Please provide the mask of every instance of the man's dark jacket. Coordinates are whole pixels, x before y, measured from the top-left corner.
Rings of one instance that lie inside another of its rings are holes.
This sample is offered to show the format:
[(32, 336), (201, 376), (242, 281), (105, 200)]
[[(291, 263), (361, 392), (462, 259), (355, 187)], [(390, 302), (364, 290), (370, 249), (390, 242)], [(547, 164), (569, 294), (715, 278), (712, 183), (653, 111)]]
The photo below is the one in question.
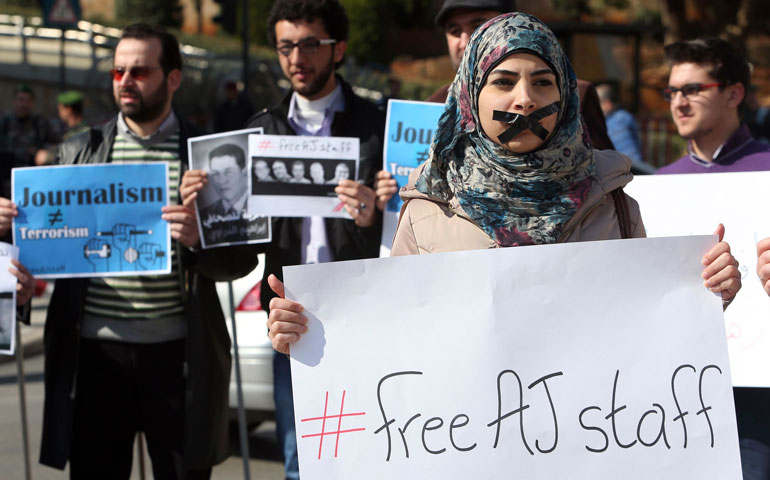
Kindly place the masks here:
[[(385, 123), (384, 113), (374, 104), (354, 94), (350, 86), (338, 76), (345, 100), (345, 110), (336, 113), (331, 128), (331, 135), (338, 137), (356, 137), (360, 139), (359, 180), (373, 188), (376, 174), (382, 167), (383, 138)], [(335, 261), (354, 260), (379, 256), (382, 226), (382, 214), (377, 210), (374, 224), (367, 228), (358, 227), (352, 220), (326, 217), (325, 222), (328, 244)], [(265, 260), (264, 279), (271, 273), (283, 280), (282, 267), (301, 264), (302, 218), (272, 218), (272, 242), (265, 246)], [(263, 127), (265, 134), (284, 135), (296, 135), (287, 118), (292, 93), (290, 91), (279, 104), (260, 112), (250, 119), (248, 128)], [(275, 296), (265, 281), (261, 290), (261, 305), (268, 311), (269, 301)], [(368, 208), (376, 208), (374, 204)]]
[[(184, 306), (184, 317), (187, 323), (184, 453), (185, 466), (191, 469), (206, 468), (222, 461), (228, 456), (228, 395), (231, 363), (230, 340), (214, 283), (244, 276), (256, 267), (257, 257), (249, 248), (233, 247), (193, 252), (175, 241)], [(80, 325), (83, 316), (85, 295), (89, 278), (57, 279), (48, 310), (45, 328), (45, 397), (40, 462), (62, 470), (68, 461), (72, 442)], [(100, 127), (91, 129), (63, 144), (60, 148), (59, 156), (61, 164), (90, 164), (110, 162), (112, 149), (117, 129), (117, 117)], [(198, 133), (180, 117), (180, 158), (183, 172), (187, 164), (187, 138)]]

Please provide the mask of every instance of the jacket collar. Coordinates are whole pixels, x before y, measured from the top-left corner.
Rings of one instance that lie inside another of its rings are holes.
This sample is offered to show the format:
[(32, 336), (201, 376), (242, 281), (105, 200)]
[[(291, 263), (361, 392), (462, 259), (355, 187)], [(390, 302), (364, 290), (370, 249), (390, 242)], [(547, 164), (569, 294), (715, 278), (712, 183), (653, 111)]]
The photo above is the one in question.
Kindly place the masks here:
[[(362, 99), (355, 94), (350, 84), (345, 81), (340, 75), (335, 74), (338, 83), (341, 87), (344, 100), (345, 110), (336, 112), (332, 126), (332, 135), (335, 135), (337, 124), (341, 121), (345, 121), (350, 116), (350, 112), (354, 111), (355, 107)], [(275, 107), (276, 114), (288, 122), (287, 118), (292, 97), (294, 90), (289, 90)]]

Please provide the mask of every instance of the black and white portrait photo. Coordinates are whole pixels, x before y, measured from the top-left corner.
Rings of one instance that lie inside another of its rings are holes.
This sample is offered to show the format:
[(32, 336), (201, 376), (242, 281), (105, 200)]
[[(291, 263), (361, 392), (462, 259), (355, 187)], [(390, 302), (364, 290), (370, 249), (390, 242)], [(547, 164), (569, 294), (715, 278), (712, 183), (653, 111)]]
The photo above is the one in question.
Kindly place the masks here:
[(249, 214), (248, 202), (251, 191), (251, 164), (247, 159), (248, 135), (260, 132), (250, 129), (192, 138), (188, 140), (189, 144), (190, 168), (207, 171), (208, 182), (196, 199), (202, 247), (207, 248), (218, 246), (265, 242), (270, 240), (270, 223), (268, 217)]

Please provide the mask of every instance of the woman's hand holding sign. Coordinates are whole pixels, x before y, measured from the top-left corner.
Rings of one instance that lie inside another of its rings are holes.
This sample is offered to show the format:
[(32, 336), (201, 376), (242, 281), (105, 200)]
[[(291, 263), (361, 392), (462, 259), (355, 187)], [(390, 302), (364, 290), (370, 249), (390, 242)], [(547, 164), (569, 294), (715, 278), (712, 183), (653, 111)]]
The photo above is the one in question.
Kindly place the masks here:
[(770, 296), (770, 237), (758, 241), (757, 250), (758, 261), (756, 270), (762, 285), (766, 293)]
[(289, 351), (290, 345), (297, 342), (302, 334), (307, 333), (307, 317), (302, 313), (304, 308), (300, 303), (285, 299), (285, 294), (284, 285), (276, 276), (271, 274), (268, 278), (268, 283), (270, 287), (278, 296), (270, 300), (270, 311), (267, 322), (269, 333), (273, 348), (277, 351), (288, 355)]
[(702, 276), (704, 280), (704, 285), (713, 292), (722, 294), (723, 308), (725, 308), (730, 304), (741, 287), (741, 277), (738, 267), (738, 262), (731, 253), (729, 244), (723, 241), (725, 228), (721, 223), (714, 233), (719, 236), (719, 243), (715, 246), (703, 257), (702, 261), (704, 268)]

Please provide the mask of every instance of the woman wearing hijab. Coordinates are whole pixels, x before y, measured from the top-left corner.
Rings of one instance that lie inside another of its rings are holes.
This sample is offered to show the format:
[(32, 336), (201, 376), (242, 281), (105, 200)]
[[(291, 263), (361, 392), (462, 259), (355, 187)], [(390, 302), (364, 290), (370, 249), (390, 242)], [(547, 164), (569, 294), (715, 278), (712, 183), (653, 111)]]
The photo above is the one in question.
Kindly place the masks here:
[[(533, 16), (512, 12), (492, 20), (478, 29), (470, 41), (455, 80), (451, 86), (444, 113), (440, 119), (429, 159), (400, 193), (405, 202), (392, 250), (393, 255), (539, 244), (586, 240), (601, 240), (645, 236), (637, 203), (618, 191), (632, 179), (627, 158), (613, 151), (595, 151), (590, 146), (581, 121), (576, 76), (556, 39), (547, 27)], [(629, 231), (622, 236), (615, 203), (628, 204), (628, 214), (625, 219)]]
[[(616, 152), (593, 150), (581, 122), (576, 76), (553, 33), (534, 16), (512, 12), (495, 18), (478, 28), (469, 41), (440, 119), (427, 162), (411, 174), (409, 184), (399, 192), (404, 201), (391, 255), (401, 255), (582, 241), (645, 237), (637, 203), (622, 192), (622, 187), (632, 180), (630, 159)], [(703, 257), (705, 286), (722, 294), (725, 307), (740, 289), (740, 274), (727, 244), (722, 241)], [(281, 298), (272, 299), (268, 325), (274, 349), (284, 352), (307, 330), (301, 304)], [(283, 298), (283, 285), (271, 276), (269, 285)], [(720, 225), (717, 232), (721, 238), (725, 229)]]

